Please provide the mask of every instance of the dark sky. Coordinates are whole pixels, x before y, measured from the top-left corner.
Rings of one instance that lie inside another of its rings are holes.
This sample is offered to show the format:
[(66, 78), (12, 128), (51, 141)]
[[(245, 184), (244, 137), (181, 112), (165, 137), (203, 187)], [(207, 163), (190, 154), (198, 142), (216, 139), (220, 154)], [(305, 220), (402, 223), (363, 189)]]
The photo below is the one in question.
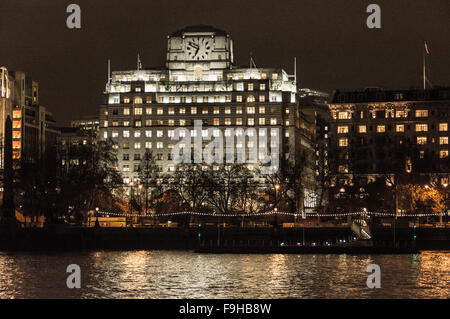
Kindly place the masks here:
[[(60, 123), (67, 123), (72, 118), (96, 114), (107, 77), (107, 59), (111, 58), (113, 70), (136, 68), (136, 54), (140, 52), (144, 67), (163, 66), (168, 34), (187, 25), (209, 24), (228, 31), (233, 37), (236, 65), (248, 65), (251, 51), (258, 67), (282, 67), (293, 74), (293, 56), (297, 57), (299, 86), (329, 91), (336, 89), (356, 89), (368, 86), (383, 86), (389, 88), (404, 88), (421, 85), (423, 40), (427, 40), (432, 54), (430, 59), (432, 82), (439, 85), (450, 85), (450, 0), (279, 0), (275, 1), (223, 0), (189, 0), (185, 1), (149, 0), (0, 0), (0, 64), (11, 70), (23, 70), (40, 82), (40, 102), (49, 108)], [(82, 11), (82, 30), (66, 29), (66, 7), (71, 3), (80, 4)], [(380, 4), (382, 11), (382, 29), (371, 30), (366, 27), (366, 7), (371, 3)]]

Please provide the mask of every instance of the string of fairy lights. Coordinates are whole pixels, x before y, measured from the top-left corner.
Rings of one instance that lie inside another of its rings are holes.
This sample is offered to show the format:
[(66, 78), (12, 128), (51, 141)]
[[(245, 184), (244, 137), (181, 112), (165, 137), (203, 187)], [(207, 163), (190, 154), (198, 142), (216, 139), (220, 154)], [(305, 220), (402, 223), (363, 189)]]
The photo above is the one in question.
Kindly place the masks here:
[[(121, 217), (167, 217), (185, 215), (201, 216), (216, 217), (256, 217), (272, 215), (277, 215), (299, 217), (336, 217), (359, 216), (370, 216), (393, 217), (396, 215), (392, 213), (372, 212), (365, 211), (359, 212), (337, 213), (324, 214), (312, 213), (306, 213), (302, 214), (274, 211), (260, 213), (238, 214), (205, 213), (199, 212), (188, 211), (168, 213), (151, 214), (147, 215), (143, 214), (126, 214), (110, 212), (104, 212), (100, 211), (97, 213), (108, 216)], [(416, 213), (418, 214), (398, 215), (396, 217), (428, 217), (444, 215), (443, 213)]]

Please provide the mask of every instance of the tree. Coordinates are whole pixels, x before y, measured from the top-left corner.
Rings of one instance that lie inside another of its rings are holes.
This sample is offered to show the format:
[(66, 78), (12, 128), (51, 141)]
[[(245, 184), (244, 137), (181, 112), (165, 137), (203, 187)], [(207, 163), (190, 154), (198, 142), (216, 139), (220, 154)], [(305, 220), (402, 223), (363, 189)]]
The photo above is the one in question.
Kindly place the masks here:
[(201, 209), (203, 203), (205, 203), (208, 193), (206, 185), (206, 176), (200, 164), (192, 163), (181, 163), (176, 166), (175, 172), (166, 177), (168, 188), (175, 191), (180, 197), (183, 202), (189, 206), (191, 210), (195, 211)]
[(160, 195), (162, 190), (162, 186), (159, 182), (161, 176), (160, 171), (160, 167), (156, 163), (155, 159), (152, 152), (147, 148), (140, 163), (139, 170), (139, 180), (143, 185), (145, 205), (145, 216), (148, 212), (149, 202), (149, 193), (150, 195), (151, 202), (153, 198)]
[(97, 206), (101, 209), (107, 209), (111, 202), (116, 201), (118, 193), (122, 186), (122, 178), (117, 168), (117, 151), (113, 148), (114, 142), (110, 139), (106, 140), (100, 140), (94, 143), (71, 145), (69, 152), (69, 157), (68, 168), (62, 173), (61, 182), (61, 198), (64, 202), (66, 208), (70, 206), (74, 208), (75, 212), (85, 212), (89, 210), (94, 210)]
[(245, 164), (221, 164), (219, 165), (209, 166), (206, 172), (206, 182), (208, 196), (206, 200), (216, 211), (222, 214), (230, 214), (237, 211), (237, 210), (246, 211), (246, 206), (252, 196), (252, 193), (255, 189), (251, 182), (253, 175)]

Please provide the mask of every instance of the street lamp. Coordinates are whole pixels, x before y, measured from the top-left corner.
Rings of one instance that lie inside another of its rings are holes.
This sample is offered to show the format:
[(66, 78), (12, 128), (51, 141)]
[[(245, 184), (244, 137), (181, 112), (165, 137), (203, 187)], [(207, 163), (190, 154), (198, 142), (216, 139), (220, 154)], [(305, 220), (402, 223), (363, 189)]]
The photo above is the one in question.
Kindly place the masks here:
[(275, 204), (277, 207), (278, 203), (278, 192), (280, 188), (280, 186), (281, 185), (277, 184), (274, 186), (275, 190)]
[[(133, 181), (130, 181), (129, 186), (130, 184), (130, 215), (133, 215), (132, 214), (133, 212), (132, 207), (132, 203), (133, 189), (132, 189), (134, 185)], [(133, 220), (131, 216), (130, 216), (130, 225), (132, 227)]]

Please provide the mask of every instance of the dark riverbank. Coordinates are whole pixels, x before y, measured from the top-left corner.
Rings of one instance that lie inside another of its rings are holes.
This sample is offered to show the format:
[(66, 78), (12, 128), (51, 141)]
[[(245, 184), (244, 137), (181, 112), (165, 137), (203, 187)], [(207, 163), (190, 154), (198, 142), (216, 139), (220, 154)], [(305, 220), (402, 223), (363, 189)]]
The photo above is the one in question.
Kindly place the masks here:
[(281, 228), (277, 229), (269, 228), (219, 228), (213, 227), (185, 228), (69, 228), (65, 227), (49, 229), (20, 229), (13, 232), (0, 232), (0, 251), (34, 251), (51, 250), (60, 251), (83, 250), (133, 250), (144, 249), (194, 250), (206, 252), (224, 253), (228, 252), (281, 253), (372, 253), (409, 252), (419, 250), (450, 250), (450, 228), (398, 228), (394, 231), (390, 228), (377, 228), (372, 230), (373, 239), (369, 242), (359, 242), (348, 227)]

